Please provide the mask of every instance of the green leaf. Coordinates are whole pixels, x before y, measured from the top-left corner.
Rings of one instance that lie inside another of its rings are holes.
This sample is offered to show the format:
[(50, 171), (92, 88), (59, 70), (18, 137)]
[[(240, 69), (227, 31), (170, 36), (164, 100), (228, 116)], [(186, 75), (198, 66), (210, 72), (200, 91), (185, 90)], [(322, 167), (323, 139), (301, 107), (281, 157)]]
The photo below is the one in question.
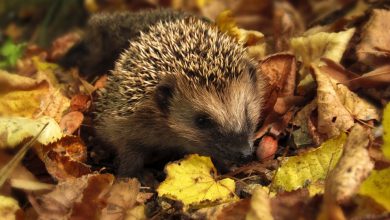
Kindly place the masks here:
[(5, 68), (12, 67), (16, 65), (17, 61), (22, 55), (25, 47), (25, 43), (15, 44), (10, 40), (7, 40), (0, 48), (0, 53), (1, 59), (0, 64), (0, 68)]

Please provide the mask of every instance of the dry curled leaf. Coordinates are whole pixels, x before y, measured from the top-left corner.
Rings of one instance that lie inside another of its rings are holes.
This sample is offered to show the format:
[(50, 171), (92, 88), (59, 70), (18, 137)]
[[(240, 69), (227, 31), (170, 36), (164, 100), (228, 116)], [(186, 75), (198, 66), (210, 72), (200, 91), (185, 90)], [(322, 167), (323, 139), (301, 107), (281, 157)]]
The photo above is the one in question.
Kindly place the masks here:
[(81, 112), (77, 111), (72, 111), (63, 116), (60, 122), (60, 126), (62, 130), (65, 135), (72, 135), (81, 125), (84, 119), (84, 115)]
[(39, 198), (30, 197), (30, 201), (34, 208), (38, 214), (40, 219), (96, 219), (100, 214), (102, 208), (104, 208), (105, 201), (104, 196), (108, 193), (111, 186), (113, 184), (114, 178), (111, 174), (92, 174), (88, 175), (85, 175), (80, 178), (70, 178), (63, 182), (59, 182), (54, 190), (44, 195), (37, 197)]
[(251, 199), (250, 205), (250, 209), (246, 216), (246, 220), (272, 220), (274, 219), (271, 212), (271, 204), (269, 196), (267, 191), (266, 191), (261, 187), (256, 187), (253, 192)]
[(128, 180), (123, 180), (116, 183), (112, 186), (108, 195), (106, 208), (102, 209), (102, 214), (99, 218), (104, 220), (119, 219), (125, 219), (129, 220), (133, 219), (135, 220), (142, 219), (146, 219), (143, 203), (144, 203), (146, 199), (150, 198), (153, 194), (140, 193), (140, 183), (135, 179), (126, 179)]
[(346, 131), (353, 126), (355, 119), (364, 121), (373, 120), (379, 120), (379, 112), (375, 106), (367, 101), (361, 98), (356, 94), (352, 92), (345, 86), (332, 79), (323, 73), (321, 68), (313, 67), (317, 85), (317, 94), (318, 116), (318, 131), (328, 137), (332, 137)]
[(300, 71), (300, 81), (297, 89), (299, 94), (304, 94), (309, 91), (313, 88), (313, 81), (312, 77), (309, 73), (312, 65), (316, 67), (322, 65), (321, 58), (327, 58), (339, 63), (349, 42), (355, 32), (354, 27), (345, 31), (340, 32), (336, 33), (330, 33), (322, 32), (303, 37), (292, 38), (290, 44), (291, 42), (291, 47), (298, 60), (302, 61), (303, 67)]
[(390, 20), (390, 11), (383, 9), (374, 9), (371, 14), (370, 18), (363, 29), (362, 35), (361, 37), (362, 39), (359, 45), (357, 45), (356, 53), (359, 60), (364, 63), (369, 65), (376, 66), (385, 64), (389, 62), (390, 52), (390, 35), (388, 31), (383, 30), (390, 30), (389, 18)]
[(79, 137), (70, 136), (66, 136), (55, 142), (43, 146), (39, 146), (35, 148), (38, 153), (39, 158), (43, 161), (45, 165), (47, 170), (51, 175), (54, 178), (58, 180), (65, 180), (69, 178), (79, 177), (86, 174), (91, 173), (90, 167), (84, 163), (86, 161), (87, 155), (86, 148), (83, 142)]
[(329, 200), (339, 203), (344, 203), (350, 200), (352, 196), (354, 196), (358, 190), (362, 182), (370, 173), (374, 166), (373, 162), (371, 160), (367, 150), (370, 140), (369, 133), (369, 129), (357, 124), (352, 129), (345, 143), (343, 153), (335, 168), (330, 173), (326, 180), (325, 197), (329, 196)]

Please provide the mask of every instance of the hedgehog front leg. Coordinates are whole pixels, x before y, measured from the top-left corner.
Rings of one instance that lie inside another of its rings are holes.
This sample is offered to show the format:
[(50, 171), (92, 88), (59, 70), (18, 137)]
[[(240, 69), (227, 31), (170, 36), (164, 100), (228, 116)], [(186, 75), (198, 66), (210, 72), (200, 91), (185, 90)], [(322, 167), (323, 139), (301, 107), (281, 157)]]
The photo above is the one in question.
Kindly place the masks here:
[(126, 148), (121, 148), (118, 152), (117, 158), (119, 162), (117, 173), (118, 177), (140, 177), (142, 168), (143, 168), (144, 164), (145, 155), (143, 153), (139, 152), (136, 151), (128, 146), (124, 147)]

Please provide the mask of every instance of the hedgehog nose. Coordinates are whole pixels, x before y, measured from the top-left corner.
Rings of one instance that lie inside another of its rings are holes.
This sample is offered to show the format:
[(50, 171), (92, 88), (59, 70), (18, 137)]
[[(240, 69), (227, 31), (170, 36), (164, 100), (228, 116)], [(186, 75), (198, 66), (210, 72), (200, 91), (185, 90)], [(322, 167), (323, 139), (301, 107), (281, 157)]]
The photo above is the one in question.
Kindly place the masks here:
[(247, 142), (249, 143), (245, 143), (244, 146), (242, 146), (240, 151), (239, 152), (240, 156), (239, 154), (240, 161), (245, 162), (246, 162), (250, 161), (254, 159), (253, 142), (249, 141)]

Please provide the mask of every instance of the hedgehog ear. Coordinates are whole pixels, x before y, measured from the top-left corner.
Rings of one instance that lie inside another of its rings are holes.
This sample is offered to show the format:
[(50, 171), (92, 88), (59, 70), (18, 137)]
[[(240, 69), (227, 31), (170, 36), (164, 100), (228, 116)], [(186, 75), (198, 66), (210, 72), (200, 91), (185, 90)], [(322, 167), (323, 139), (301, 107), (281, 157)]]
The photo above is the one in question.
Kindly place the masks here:
[(169, 112), (170, 99), (172, 98), (174, 89), (174, 83), (169, 81), (165, 81), (167, 82), (163, 82), (158, 85), (157, 86), (155, 92), (155, 100), (159, 109), (160, 109), (163, 114), (168, 114)]

